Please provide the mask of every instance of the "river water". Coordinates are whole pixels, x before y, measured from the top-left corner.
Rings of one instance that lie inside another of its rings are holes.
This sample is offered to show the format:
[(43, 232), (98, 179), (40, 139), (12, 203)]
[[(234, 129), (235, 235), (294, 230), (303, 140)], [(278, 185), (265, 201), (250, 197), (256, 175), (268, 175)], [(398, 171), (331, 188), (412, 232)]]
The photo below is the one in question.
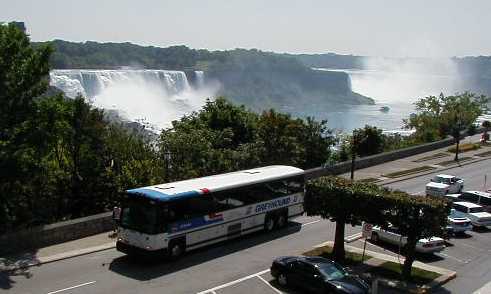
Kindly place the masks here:
[[(317, 119), (327, 119), (329, 127), (344, 132), (349, 132), (353, 129), (362, 127), (368, 124), (389, 131), (402, 129), (403, 125), (403, 119), (409, 118), (410, 114), (415, 112), (414, 102), (429, 95), (438, 95), (442, 92), (447, 95), (463, 91), (459, 77), (453, 72), (447, 72), (438, 74), (419, 71), (401, 71), (397, 69), (371, 70), (335, 69), (326, 69), (319, 68), (315, 70), (340, 71), (345, 72), (350, 76), (352, 91), (372, 98), (376, 101), (376, 105), (363, 105), (325, 109), (305, 109), (308, 111), (299, 111), (293, 113), (300, 116), (312, 115)], [(388, 107), (389, 111), (381, 111), (380, 107)]]

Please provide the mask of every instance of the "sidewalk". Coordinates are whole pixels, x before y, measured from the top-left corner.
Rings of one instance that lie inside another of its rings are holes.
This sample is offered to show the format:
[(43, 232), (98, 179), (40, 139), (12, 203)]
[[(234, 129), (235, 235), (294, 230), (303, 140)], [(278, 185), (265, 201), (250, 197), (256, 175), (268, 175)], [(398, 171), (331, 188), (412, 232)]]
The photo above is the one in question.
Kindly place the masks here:
[[(383, 185), (408, 179), (419, 176), (449, 169), (459, 165), (465, 165), (491, 158), (491, 145), (481, 147), (480, 149), (459, 153), (459, 162), (452, 162), (455, 154), (447, 151), (450, 146), (404, 158), (388, 162), (374, 166), (362, 169), (355, 170), (355, 180), (367, 180), (378, 184)], [(397, 172), (402, 172), (422, 167), (422, 171), (394, 177), (386, 177), (385, 175)], [(461, 144), (470, 143), (479, 143), (480, 138), (480, 134), (478, 134), (461, 140)], [(344, 177), (350, 177), (349, 173), (340, 175)]]
[(19, 254), (2, 257), (0, 257), (0, 272), (5, 271), (11, 271), (32, 266), (48, 263), (64, 259), (78, 256), (109, 249), (115, 248), (115, 237), (113, 232), (107, 232), (96, 235), (76, 240), (50, 246)]
[[(413, 262), (413, 268), (417, 268), (433, 272), (440, 274), (440, 276), (430, 283), (425, 285), (425, 289), (433, 289), (455, 278), (457, 274), (453, 271), (443, 268), (430, 265), (417, 261)], [(401, 258), (369, 250), (365, 250), (366, 255), (373, 256), (369, 259), (361, 266), (361, 272), (365, 268), (376, 267), (388, 261), (396, 263), (404, 262), (404, 257), (399, 257)], [(414, 285), (407, 285), (402, 282), (386, 280), (381, 280), (381, 285), (405, 291), (412, 290), (418, 290)], [(363, 253), (363, 249), (345, 244), (345, 251), (350, 252), (361, 254)], [(333, 247), (334, 243), (333, 241), (328, 241), (318, 245), (315, 247), (329, 246)]]

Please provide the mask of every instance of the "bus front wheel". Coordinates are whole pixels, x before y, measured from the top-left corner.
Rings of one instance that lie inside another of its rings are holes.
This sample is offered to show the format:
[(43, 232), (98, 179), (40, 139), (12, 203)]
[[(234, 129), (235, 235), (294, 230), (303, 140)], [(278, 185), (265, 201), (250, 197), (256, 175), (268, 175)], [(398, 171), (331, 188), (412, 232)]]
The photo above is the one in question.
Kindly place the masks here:
[(175, 242), (171, 242), (168, 248), (168, 255), (171, 260), (176, 260), (182, 256), (184, 254), (185, 250), (185, 245), (182, 243), (184, 242), (176, 241)]

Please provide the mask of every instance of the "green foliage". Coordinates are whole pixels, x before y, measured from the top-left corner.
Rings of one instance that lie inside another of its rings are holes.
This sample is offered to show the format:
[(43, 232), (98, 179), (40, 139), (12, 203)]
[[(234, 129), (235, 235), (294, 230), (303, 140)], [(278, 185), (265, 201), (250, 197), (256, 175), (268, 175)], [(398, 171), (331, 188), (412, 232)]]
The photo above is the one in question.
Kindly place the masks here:
[(214, 101), (208, 101), (200, 112), (194, 113), (177, 121), (173, 122), (173, 127), (162, 132), (158, 142), (160, 158), (164, 163), (167, 180), (174, 180), (195, 177), (272, 164), (286, 164), (307, 168), (321, 165), (327, 160), (333, 141), (326, 121), (318, 122), (311, 118), (304, 120), (291, 118), (290, 115), (278, 113), (273, 110), (264, 112), (260, 115), (246, 110), (243, 106), (235, 106), (223, 98), (218, 98)]
[(482, 96), (477, 96), (471, 93), (465, 93), (460, 95), (450, 96), (445, 96), (441, 94), (438, 96), (431, 96), (421, 99), (415, 103), (418, 113), (412, 116), (405, 122), (407, 127), (416, 129), (416, 137), (423, 142), (428, 142), (443, 138), (448, 135), (458, 139), (462, 132), (468, 129), (475, 121), (485, 108), (489, 98)]
[(414, 249), (418, 240), (427, 237), (443, 235), (447, 220), (447, 216), (450, 211), (450, 205), (443, 199), (428, 197), (421, 197), (411, 196), (404, 192), (398, 191), (391, 191), (373, 184), (348, 180), (343, 178), (331, 177), (323, 177), (307, 183), (304, 202), (305, 210), (308, 215), (317, 215), (336, 222), (336, 234), (334, 248), (336, 259), (344, 259), (344, 224), (358, 225), (363, 221), (384, 227), (392, 224), (400, 229), (401, 234), (408, 237), (407, 254), (403, 273), (405, 277), (409, 277), (412, 263), (414, 259)]
[(374, 126), (367, 125), (363, 128), (359, 129), (355, 129), (353, 132), (353, 140), (355, 144), (355, 152), (362, 157), (379, 153), (383, 152), (384, 148), (384, 135), (382, 134), (382, 130)]

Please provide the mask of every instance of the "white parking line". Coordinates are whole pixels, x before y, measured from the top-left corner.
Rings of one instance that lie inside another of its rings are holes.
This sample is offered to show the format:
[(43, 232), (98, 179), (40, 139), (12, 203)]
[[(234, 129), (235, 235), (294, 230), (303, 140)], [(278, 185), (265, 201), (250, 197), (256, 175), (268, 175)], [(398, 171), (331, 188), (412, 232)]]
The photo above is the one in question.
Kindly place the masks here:
[(491, 282), (488, 283), (481, 288), (479, 289), (472, 293), (475, 294), (482, 294), (491, 293)]
[(457, 261), (461, 263), (469, 263), (470, 260), (462, 260), (457, 258), (444, 253), (438, 252), (439, 253), (434, 253), (435, 255), (445, 258), (449, 258)]
[(284, 293), (280, 291), (274, 287), (267, 281), (259, 275), (256, 277), (259, 278), (261, 280), (274, 291), (279, 294), (283, 294)]
[(54, 291), (46, 293), (49, 294), (53, 294), (69, 290), (77, 288), (88, 285), (96, 283), (96, 281), (93, 281), (85, 283), (70, 287)]
[(267, 269), (254, 274), (252, 274), (247, 276), (230, 282), (217, 286), (213, 288), (202, 291), (197, 293), (198, 294), (214, 293), (215, 291), (231, 286), (244, 281), (258, 276), (268, 272), (271, 270)]
[(320, 222), (322, 220), (314, 220), (316, 221), (312, 221), (301, 225), (302, 227), (316, 223)]
[(472, 245), (460, 242), (458, 244), (460, 247), (461, 245), (467, 247), (477, 250), (482, 251), (490, 251), (485, 249), (479, 248), (477, 247)]

